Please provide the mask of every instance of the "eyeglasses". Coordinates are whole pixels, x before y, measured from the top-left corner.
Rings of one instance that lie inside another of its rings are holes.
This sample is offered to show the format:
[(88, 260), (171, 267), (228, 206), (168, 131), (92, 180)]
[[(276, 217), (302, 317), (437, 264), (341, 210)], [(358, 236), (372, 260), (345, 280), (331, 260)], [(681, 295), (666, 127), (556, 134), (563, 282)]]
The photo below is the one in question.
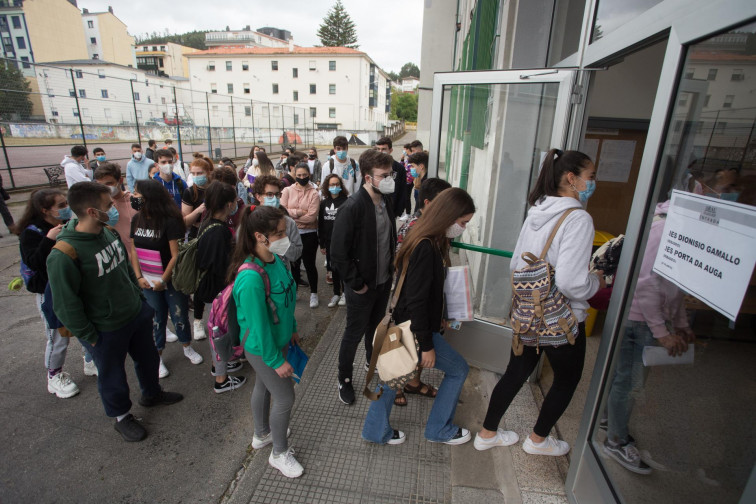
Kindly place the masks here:
[(282, 195), (282, 193), (280, 192), (272, 193), (274, 192), (265, 192), (267, 193), (263, 193), (264, 196), (269, 198), (274, 197), (280, 198)]
[(386, 178), (396, 179), (396, 172), (393, 172), (383, 175), (376, 176), (372, 177), (377, 180), (383, 179)]

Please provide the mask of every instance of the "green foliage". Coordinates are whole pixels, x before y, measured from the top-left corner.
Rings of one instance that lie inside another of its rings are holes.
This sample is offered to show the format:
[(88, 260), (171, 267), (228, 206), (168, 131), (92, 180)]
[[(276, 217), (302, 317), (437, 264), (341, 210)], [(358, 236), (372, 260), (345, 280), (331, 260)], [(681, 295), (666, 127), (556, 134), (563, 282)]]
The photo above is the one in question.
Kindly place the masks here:
[(170, 42), (197, 49), (202, 50), (208, 49), (205, 43), (205, 35), (208, 30), (200, 31), (194, 31), (181, 34), (171, 34), (167, 31), (163, 34), (154, 32), (136, 37), (136, 44), (164, 44)]
[(420, 78), (420, 70), (418, 66), (414, 63), (408, 62), (403, 65), (400, 71), (399, 76), (401, 78), (413, 76)]
[(341, 0), (337, 0), (333, 7), (327, 13), (318, 29), (317, 34), (323, 46), (332, 47), (347, 47), (355, 49), (359, 48), (355, 25), (346, 11)]
[(390, 80), (396, 82), (400, 79), (399, 75), (396, 72), (390, 71), (386, 73), (388, 74), (387, 75), (389, 79)]
[(32, 104), (29, 98), (31, 91), (30, 85), (21, 72), (16, 66), (7, 61), (3, 64), (0, 64), (0, 118), (4, 120), (23, 119), (27, 119), (31, 115), (32, 109)]
[(393, 92), (391, 98), (390, 119), (402, 119), (406, 121), (415, 122), (417, 121), (418, 106), (418, 95), (411, 93), (403, 93)]

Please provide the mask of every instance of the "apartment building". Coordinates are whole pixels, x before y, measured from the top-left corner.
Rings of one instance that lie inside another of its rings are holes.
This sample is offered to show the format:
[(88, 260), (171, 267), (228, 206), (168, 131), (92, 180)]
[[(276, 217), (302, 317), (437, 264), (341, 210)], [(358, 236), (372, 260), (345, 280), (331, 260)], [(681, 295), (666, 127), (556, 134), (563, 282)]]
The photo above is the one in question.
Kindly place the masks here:
[(206, 33), (205, 40), (206, 46), (210, 48), (226, 46), (265, 47), (287, 47), (292, 34), (288, 31), (269, 27), (258, 29), (262, 31), (252, 31), (249, 25), (242, 30), (237, 30), (215, 31)]
[(186, 55), (196, 50), (193, 48), (174, 43), (169, 42), (160, 44), (141, 44), (136, 47), (136, 64), (137, 68), (141, 69), (152, 75), (178, 77), (188, 77), (188, 62)]
[(106, 12), (89, 12), (86, 8), (82, 10), (81, 19), (84, 28), (87, 51), (90, 59), (102, 60), (126, 66), (136, 67), (135, 46), (135, 38), (128, 33), (127, 27), (119, 18), (114, 15), (113, 8), (109, 7)]

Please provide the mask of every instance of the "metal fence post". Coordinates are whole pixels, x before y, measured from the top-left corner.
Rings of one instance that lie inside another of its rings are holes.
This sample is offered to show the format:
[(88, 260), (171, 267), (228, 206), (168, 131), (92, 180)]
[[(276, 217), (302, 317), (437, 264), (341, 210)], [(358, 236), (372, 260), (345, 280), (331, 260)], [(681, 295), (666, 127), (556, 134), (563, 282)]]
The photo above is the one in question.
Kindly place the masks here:
[(137, 138), (139, 144), (141, 145), (141, 138), (139, 126), (138, 121), (137, 107), (136, 106), (134, 94), (133, 79), (130, 79), (131, 93), (132, 102), (134, 110), (135, 116), (135, 121), (138, 139)]
[(251, 114), (250, 112), (252, 122), (253, 138), (253, 145), (257, 144), (256, 143), (255, 125), (254, 120), (254, 104), (253, 100), (250, 100), (251, 108)]
[(233, 101), (233, 96), (230, 97), (231, 105), (231, 109), (232, 127), (232, 131), (234, 147), (234, 157), (238, 157), (237, 150), (237, 146), (235, 132), (235, 119)]
[(213, 155), (212, 152), (211, 125), (210, 120), (210, 115), (209, 96), (207, 92), (205, 92), (206, 98), (207, 115), (208, 123), (208, 140), (209, 152), (209, 156), (212, 160)]
[(76, 86), (74, 74), (74, 70), (70, 69), (71, 80), (73, 86), (74, 96), (76, 103), (77, 113), (82, 136), (83, 145), (85, 148), (87, 147), (85, 133), (82, 120), (80, 107), (78, 97), (78, 92)]
[(11, 183), (11, 187), (16, 188), (9, 158), (4, 140), (4, 136), (2, 132), (2, 128), (0, 128), (0, 142), (2, 145), (2, 147)]
[(177, 87), (173, 86), (173, 94), (176, 118), (177, 136), (178, 149), (179, 159), (181, 164), (182, 170), (184, 165), (183, 159), (182, 144), (180, 128), (180, 123), (178, 107), (177, 99), (176, 94), (176, 88)]
[(269, 127), (268, 136), (268, 146), (272, 154), (272, 139), (271, 112), (271, 106), (270, 102), (267, 102), (268, 118)]

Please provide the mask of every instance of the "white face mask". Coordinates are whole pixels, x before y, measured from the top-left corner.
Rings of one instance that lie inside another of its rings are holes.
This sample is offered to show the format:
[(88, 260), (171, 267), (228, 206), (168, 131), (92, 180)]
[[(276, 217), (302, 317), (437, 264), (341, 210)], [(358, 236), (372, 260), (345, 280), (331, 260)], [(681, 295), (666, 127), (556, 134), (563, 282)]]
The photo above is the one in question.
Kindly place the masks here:
[(252, 161), (252, 166), (259, 166), (259, 163), (258, 159), (254, 158)]
[(111, 197), (115, 197), (119, 194), (120, 190), (121, 189), (117, 186), (109, 186), (109, 189)]
[(465, 229), (466, 228), (455, 222), (454, 224), (447, 229), (446, 233), (446, 237), (452, 239), (456, 238), (463, 234)]
[(133, 155), (134, 159), (138, 161), (141, 160), (142, 156), (142, 153), (140, 152), (134, 152)]
[(172, 173), (173, 168), (171, 164), (169, 163), (165, 163), (167, 164), (163, 164), (159, 165), (159, 169), (161, 174), (166, 175), (168, 175)]
[(389, 195), (394, 193), (395, 189), (395, 183), (394, 179), (390, 177), (384, 177), (379, 183), (377, 189), (373, 184), (372, 188), (381, 194), (385, 195)]
[(277, 255), (282, 256), (286, 253), (290, 245), (290, 241), (288, 237), (284, 237), (274, 242), (269, 242), (268, 249), (269, 247), (270, 252)]

